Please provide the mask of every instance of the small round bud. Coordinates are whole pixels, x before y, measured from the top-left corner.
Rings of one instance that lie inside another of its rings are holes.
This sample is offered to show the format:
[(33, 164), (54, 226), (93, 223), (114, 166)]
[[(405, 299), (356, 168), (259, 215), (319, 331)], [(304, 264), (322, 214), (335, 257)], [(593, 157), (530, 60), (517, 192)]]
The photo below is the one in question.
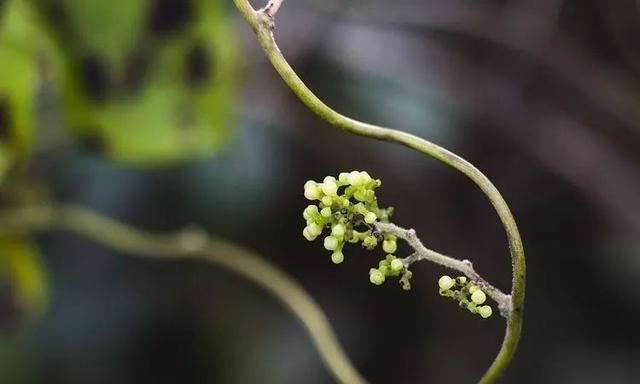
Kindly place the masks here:
[(321, 184), (321, 189), (324, 194), (328, 195), (332, 195), (332, 196), (337, 194), (337, 186), (335, 181), (331, 179), (326, 179), (325, 177), (325, 181)]
[(333, 252), (331, 256), (331, 259), (334, 264), (339, 264), (343, 262), (344, 260), (344, 254), (340, 251), (337, 250)]
[(345, 172), (341, 172), (339, 175), (338, 180), (341, 184), (347, 184), (349, 181), (349, 173)]
[(324, 196), (323, 198), (322, 196), (321, 202), (326, 206), (331, 206), (333, 202), (333, 201), (332, 197), (328, 196)]
[(486, 300), (486, 296), (484, 292), (482, 290), (478, 289), (471, 295), (471, 299), (474, 303), (479, 304), (483, 304)]
[(397, 244), (396, 240), (384, 240), (383, 243), (383, 249), (385, 253), (391, 254), (395, 253), (397, 250)]
[(334, 251), (338, 249), (338, 245), (339, 243), (337, 238), (333, 236), (326, 236), (324, 240), (324, 248), (331, 251)]
[(375, 285), (379, 285), (383, 284), (385, 280), (385, 276), (382, 272), (377, 269), (372, 268), (369, 273), (370, 273), (370, 282)]
[(319, 225), (315, 223), (311, 223), (311, 224), (307, 226), (308, 231), (311, 236), (316, 237), (321, 234), (322, 230), (322, 227)]
[(341, 224), (337, 224), (332, 227), (332, 231), (331, 233), (333, 236), (340, 237), (344, 236), (345, 232), (345, 226)]
[(324, 207), (320, 212), (321, 215), (326, 218), (329, 218), (332, 214), (331, 208), (328, 207)]
[(306, 219), (310, 219), (312, 216), (317, 214), (318, 212), (318, 207), (315, 205), (308, 205), (303, 212), (303, 217)]
[(310, 232), (308, 227), (305, 227), (303, 230), (303, 235), (308, 241), (312, 241), (315, 240), (316, 236), (313, 236)]
[(464, 276), (461, 276), (457, 278), (458, 282), (461, 284), (466, 284), (467, 280), (468, 279)]
[(377, 218), (376, 214), (372, 212), (368, 212), (365, 216), (364, 221), (369, 224), (373, 224), (377, 219)]
[(469, 292), (470, 293), (472, 294), (476, 292), (479, 288), (477, 286), (473, 286), (473, 285), (468, 288)]
[(485, 305), (478, 308), (478, 312), (482, 318), (486, 318), (485, 319), (491, 316), (492, 314), (492, 308), (490, 307), (491, 306)]
[(445, 291), (446, 291), (453, 287), (455, 283), (453, 279), (449, 276), (445, 275), (439, 279), (438, 284), (440, 288), (441, 289)]
[(395, 259), (391, 261), (390, 266), (392, 271), (397, 272), (398, 272), (404, 269), (404, 265), (402, 261), (399, 259)]

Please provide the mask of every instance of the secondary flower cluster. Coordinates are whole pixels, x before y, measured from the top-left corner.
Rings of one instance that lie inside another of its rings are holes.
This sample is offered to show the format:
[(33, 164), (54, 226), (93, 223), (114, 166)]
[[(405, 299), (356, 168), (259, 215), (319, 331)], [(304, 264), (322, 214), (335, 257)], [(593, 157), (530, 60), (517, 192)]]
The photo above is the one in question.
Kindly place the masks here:
[(445, 275), (440, 278), (438, 283), (439, 287), (439, 295), (450, 298), (459, 302), (460, 307), (468, 309), (472, 313), (480, 315), (483, 318), (487, 318), (491, 316), (493, 311), (491, 307), (487, 305), (482, 305), (486, 300), (486, 294), (478, 287), (469, 282), (465, 276), (460, 276), (454, 279)]
[(392, 208), (379, 208), (375, 194), (375, 189), (381, 185), (381, 180), (372, 178), (367, 172), (352, 171), (340, 173), (338, 177), (326, 176), (322, 182), (307, 181), (304, 186), (304, 196), (313, 203), (305, 208), (302, 215), (306, 221), (306, 226), (303, 231), (303, 235), (307, 240), (312, 241), (319, 237), (324, 231), (328, 232), (323, 241), (325, 249), (332, 252), (331, 258), (334, 263), (338, 264), (344, 261), (343, 247), (347, 243), (359, 243), (368, 250), (373, 250), (382, 240), (384, 252), (393, 253), (397, 249), (395, 237), (377, 232), (374, 225), (378, 221), (387, 222), (393, 212)]
[(411, 288), (410, 284), (410, 280), (412, 276), (412, 272), (408, 270), (407, 265), (400, 259), (393, 255), (387, 255), (385, 260), (380, 260), (378, 268), (371, 268), (369, 272), (370, 282), (375, 285), (382, 285), (387, 277), (392, 277), (401, 276), (400, 283), (405, 290), (409, 290)]

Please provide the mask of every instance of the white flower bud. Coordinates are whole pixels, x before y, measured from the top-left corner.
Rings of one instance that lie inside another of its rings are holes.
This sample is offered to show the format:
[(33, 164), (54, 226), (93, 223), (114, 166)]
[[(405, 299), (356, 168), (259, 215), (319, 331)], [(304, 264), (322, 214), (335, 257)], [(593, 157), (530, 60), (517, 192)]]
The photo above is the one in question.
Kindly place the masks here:
[(348, 180), (349, 184), (354, 185), (352, 186), (357, 186), (361, 184), (362, 177), (358, 171), (353, 171), (349, 173)]
[(321, 191), (327, 195), (332, 195), (332, 196), (337, 194), (337, 186), (335, 181), (330, 179), (325, 179), (325, 180), (321, 185)]
[(331, 206), (333, 202), (333, 199), (329, 196), (324, 196), (323, 198), (322, 196), (321, 202), (326, 206)]
[(304, 193), (305, 198), (309, 200), (317, 200), (320, 196), (320, 191), (316, 183), (314, 181), (313, 184), (309, 184), (305, 186)]

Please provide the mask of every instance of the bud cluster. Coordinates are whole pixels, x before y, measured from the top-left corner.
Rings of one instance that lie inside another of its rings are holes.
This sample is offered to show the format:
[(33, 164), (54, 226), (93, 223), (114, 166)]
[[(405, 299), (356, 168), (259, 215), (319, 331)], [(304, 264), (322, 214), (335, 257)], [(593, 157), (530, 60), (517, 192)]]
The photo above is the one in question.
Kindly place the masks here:
[(381, 234), (375, 230), (374, 224), (378, 221), (387, 222), (393, 212), (393, 208), (382, 209), (378, 205), (374, 190), (381, 185), (381, 180), (372, 178), (367, 172), (352, 171), (340, 173), (338, 177), (326, 176), (322, 182), (307, 181), (304, 186), (304, 196), (313, 203), (305, 208), (302, 215), (306, 221), (306, 226), (303, 231), (303, 236), (311, 242), (326, 232), (323, 242), (325, 248), (332, 253), (331, 259), (334, 263), (338, 264), (344, 261), (343, 247), (347, 243), (361, 243), (362, 247), (372, 251), (379, 243), (383, 241), (383, 249), (390, 254), (397, 249), (395, 237)]
[(370, 268), (369, 274), (370, 282), (375, 285), (382, 285), (387, 277), (395, 277), (400, 276), (400, 283), (405, 290), (409, 290), (411, 288), (410, 284), (410, 280), (412, 276), (412, 272), (408, 270), (407, 266), (403, 260), (396, 257), (395, 255), (388, 254), (385, 259), (380, 261), (378, 268)]
[(471, 312), (479, 315), (483, 318), (487, 318), (491, 316), (493, 311), (491, 307), (487, 305), (483, 305), (487, 298), (485, 293), (478, 287), (469, 282), (465, 276), (460, 276), (454, 279), (446, 275), (440, 278), (438, 283), (439, 287), (439, 295), (450, 298), (459, 302), (460, 307), (468, 309)]

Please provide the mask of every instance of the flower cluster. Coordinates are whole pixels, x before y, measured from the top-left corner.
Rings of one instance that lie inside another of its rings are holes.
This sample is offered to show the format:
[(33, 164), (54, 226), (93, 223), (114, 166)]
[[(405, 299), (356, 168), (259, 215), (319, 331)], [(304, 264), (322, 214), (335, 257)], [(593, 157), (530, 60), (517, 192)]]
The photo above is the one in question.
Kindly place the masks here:
[(469, 282), (465, 276), (460, 276), (454, 279), (445, 275), (440, 278), (438, 283), (439, 287), (439, 295), (450, 298), (459, 302), (460, 307), (468, 309), (472, 313), (480, 315), (483, 318), (487, 318), (491, 316), (493, 312), (491, 307), (487, 305), (483, 305), (487, 298), (485, 293), (478, 287)]
[(380, 260), (378, 268), (370, 268), (369, 274), (370, 282), (375, 285), (382, 285), (387, 277), (392, 277), (401, 276), (400, 283), (405, 290), (409, 290), (411, 288), (410, 284), (410, 280), (412, 276), (412, 272), (408, 270), (407, 266), (403, 260), (398, 258), (393, 255), (387, 255), (385, 260)]
[(389, 253), (396, 251), (396, 240), (392, 236), (380, 234), (375, 228), (374, 223), (378, 221), (387, 222), (393, 212), (392, 208), (379, 208), (375, 194), (375, 189), (381, 185), (381, 180), (372, 178), (367, 172), (352, 171), (340, 173), (338, 178), (330, 176), (325, 177), (323, 182), (307, 181), (304, 186), (304, 197), (315, 202), (304, 209), (303, 216), (306, 221), (306, 226), (303, 231), (303, 235), (307, 240), (312, 241), (319, 237), (325, 230), (329, 233), (323, 239), (325, 249), (332, 252), (331, 258), (334, 263), (338, 264), (344, 261), (343, 247), (347, 243), (359, 243), (368, 250), (372, 250), (382, 241), (384, 250)]

